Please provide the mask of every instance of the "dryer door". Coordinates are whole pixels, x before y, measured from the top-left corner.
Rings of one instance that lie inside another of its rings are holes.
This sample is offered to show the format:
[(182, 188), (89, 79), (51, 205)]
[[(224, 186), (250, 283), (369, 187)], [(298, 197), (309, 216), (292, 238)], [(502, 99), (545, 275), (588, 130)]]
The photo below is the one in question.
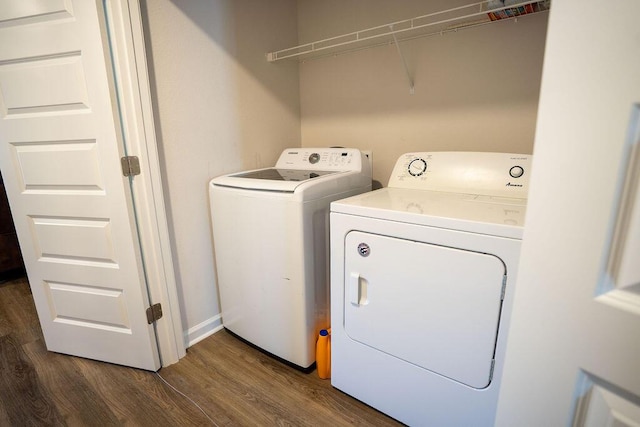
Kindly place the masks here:
[(350, 338), (395, 357), (474, 388), (486, 388), (490, 383), (502, 301), (501, 297), (505, 270), (503, 262), (493, 255), (373, 234), (353, 231), (347, 234), (345, 241), (345, 289), (344, 328)]

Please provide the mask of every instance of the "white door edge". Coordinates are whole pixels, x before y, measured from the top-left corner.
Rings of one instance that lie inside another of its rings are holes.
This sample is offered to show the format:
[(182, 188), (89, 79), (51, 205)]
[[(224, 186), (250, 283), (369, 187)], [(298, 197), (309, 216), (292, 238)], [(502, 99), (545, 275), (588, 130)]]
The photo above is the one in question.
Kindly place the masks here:
[(155, 131), (139, 0), (104, 0), (108, 21), (115, 76), (125, 138), (127, 154), (138, 156), (142, 173), (133, 178), (133, 201), (137, 217), (139, 238), (151, 305), (160, 302), (164, 316), (156, 322), (156, 333), (162, 367), (175, 363), (187, 353), (182, 325), (164, 198)]

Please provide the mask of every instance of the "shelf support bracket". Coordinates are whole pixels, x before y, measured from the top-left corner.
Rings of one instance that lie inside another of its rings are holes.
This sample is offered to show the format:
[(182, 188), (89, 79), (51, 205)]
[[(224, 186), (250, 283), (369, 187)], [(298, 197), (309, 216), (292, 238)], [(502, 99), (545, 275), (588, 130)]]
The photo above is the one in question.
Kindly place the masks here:
[(407, 79), (409, 83), (409, 92), (412, 96), (415, 92), (414, 82), (409, 71), (405, 58), (399, 44), (393, 29), (393, 25), (389, 26), (392, 36), (403, 66)]

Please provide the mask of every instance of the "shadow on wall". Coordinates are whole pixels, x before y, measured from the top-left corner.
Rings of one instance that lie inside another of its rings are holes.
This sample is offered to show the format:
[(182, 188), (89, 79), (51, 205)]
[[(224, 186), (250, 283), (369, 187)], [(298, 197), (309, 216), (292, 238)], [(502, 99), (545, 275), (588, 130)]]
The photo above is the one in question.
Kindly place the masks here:
[[(171, 126), (175, 129), (197, 126), (208, 130), (211, 138), (218, 140), (222, 149), (216, 153), (219, 163), (232, 169), (215, 170), (214, 175), (240, 168), (262, 167), (274, 163), (281, 148), (300, 145), (300, 116), (299, 71), (297, 62), (268, 63), (265, 56), (266, 51), (297, 43), (297, 9), (295, 0), (272, 0), (265, 2), (246, 0), (183, 1), (171, 0), (141, 0), (143, 15), (150, 23), (145, 26), (152, 85), (158, 93), (156, 98), (166, 113), (171, 107), (175, 110), (181, 123), (161, 124), (162, 129)], [(167, 102), (175, 101), (181, 106), (167, 107)], [(166, 122), (168, 113), (161, 118)]]
[(231, 57), (235, 60), (242, 70), (256, 80), (294, 114), (299, 116), (298, 75), (297, 63), (293, 62), (272, 64), (268, 62), (265, 56), (266, 52), (297, 43), (297, 9), (295, 0), (270, 0), (269, 2), (242, 0), (190, 1), (172, 0), (173, 4), (177, 7), (212, 40)]

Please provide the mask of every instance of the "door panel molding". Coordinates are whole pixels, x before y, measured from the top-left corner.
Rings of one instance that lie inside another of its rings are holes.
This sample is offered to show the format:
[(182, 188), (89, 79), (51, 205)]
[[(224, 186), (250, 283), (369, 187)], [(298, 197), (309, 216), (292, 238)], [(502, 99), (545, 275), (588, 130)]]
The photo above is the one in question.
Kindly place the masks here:
[(64, 19), (73, 18), (73, 13), (71, 0), (49, 0), (45, 1), (31, 0), (22, 0), (12, 7), (0, 9), (0, 27), (29, 24)]
[(575, 393), (578, 397), (571, 426), (576, 427), (593, 427), (606, 426), (631, 427), (636, 426), (640, 416), (640, 401), (638, 397), (582, 369), (578, 376)]
[[(31, 285), (49, 350), (153, 370), (176, 362), (186, 353), (167, 227), (149, 91), (138, 0), (77, 1), (72, 11), (71, 0), (56, 3), (67, 11), (42, 18), (51, 3), (15, 1), (0, 13), (0, 30), (2, 38), (22, 42), (0, 44), (0, 79), (2, 166), (19, 235)], [(136, 154), (143, 165), (143, 174), (127, 181), (119, 169), (119, 158), (128, 151)], [(149, 303), (161, 303), (166, 315), (154, 325), (147, 325), (145, 309)], [(81, 306), (85, 303), (95, 308), (95, 312)], [(77, 244), (75, 248), (66, 247), (65, 242)], [(140, 288), (145, 281), (150, 286)]]

